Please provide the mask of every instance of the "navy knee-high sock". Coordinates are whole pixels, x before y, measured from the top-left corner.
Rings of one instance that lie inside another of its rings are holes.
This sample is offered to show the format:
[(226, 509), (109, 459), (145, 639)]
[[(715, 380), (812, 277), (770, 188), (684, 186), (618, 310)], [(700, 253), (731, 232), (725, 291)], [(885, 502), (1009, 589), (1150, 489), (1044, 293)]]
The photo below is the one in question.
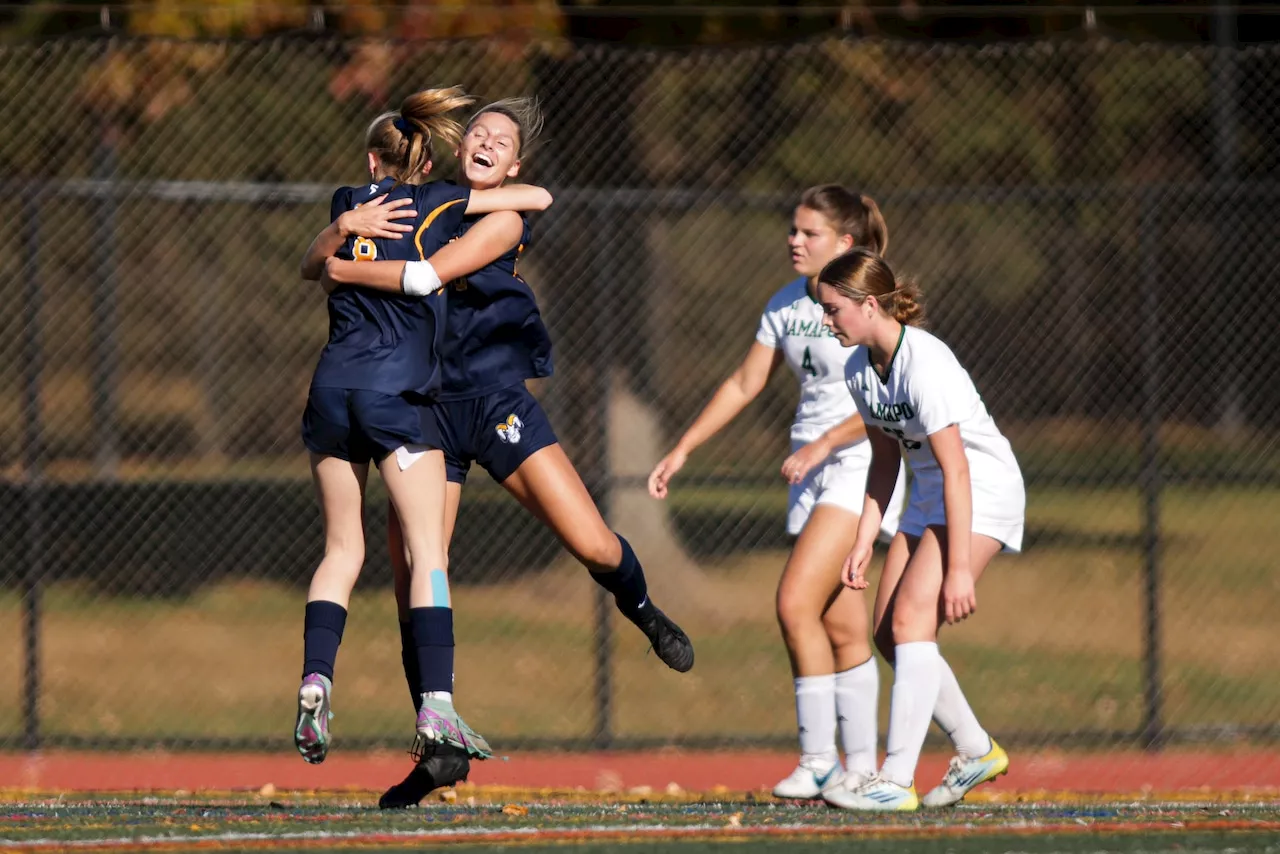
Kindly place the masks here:
[(611, 572), (590, 571), (592, 578), (602, 587), (612, 593), (619, 611), (630, 620), (635, 621), (655, 606), (648, 601), (647, 586), (642, 566), (627, 540), (616, 533), (623, 553), (618, 569)]
[(418, 651), (416, 646), (411, 621), (399, 622), (401, 646), (401, 655), (404, 674), (416, 712), (421, 708), (421, 695), (423, 691), (418, 661)]
[(420, 692), (452, 692), (454, 672), (454, 633), (452, 609), (447, 607), (410, 608), (411, 629), (417, 656)]
[(304, 659), (303, 676), (313, 673), (318, 673), (332, 680), (337, 652), (344, 632), (347, 610), (334, 602), (319, 600), (306, 603), (304, 628)]

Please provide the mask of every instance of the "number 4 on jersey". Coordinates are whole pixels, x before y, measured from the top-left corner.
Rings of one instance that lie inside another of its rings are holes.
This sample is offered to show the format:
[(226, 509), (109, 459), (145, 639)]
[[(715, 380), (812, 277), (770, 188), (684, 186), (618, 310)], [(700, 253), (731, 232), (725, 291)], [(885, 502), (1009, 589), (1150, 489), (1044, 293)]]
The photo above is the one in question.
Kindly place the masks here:
[(815, 377), (819, 374), (812, 362), (810, 348), (806, 346), (801, 363), (801, 368), (811, 376)]

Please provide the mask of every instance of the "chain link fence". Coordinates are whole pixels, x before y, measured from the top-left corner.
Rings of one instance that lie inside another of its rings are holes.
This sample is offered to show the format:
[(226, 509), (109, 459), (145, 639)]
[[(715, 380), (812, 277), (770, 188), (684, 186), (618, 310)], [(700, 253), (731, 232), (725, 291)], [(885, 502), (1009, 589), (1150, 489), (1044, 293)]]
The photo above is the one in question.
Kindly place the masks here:
[[(293, 722), (305, 589), (323, 541), (298, 428), (311, 370), (326, 335), (323, 295), (295, 272), (334, 186), (363, 180), (362, 133), (369, 118), (425, 85), (460, 83), (483, 99), (538, 93), (548, 113), (545, 142), (523, 174), (556, 193), (523, 263), (557, 343), (557, 375), (535, 387), (592, 493), (644, 560), (656, 598), (693, 636), (699, 660), (687, 677), (667, 672), (545, 530), (477, 469), (467, 485), (453, 548), (459, 709), (497, 746), (794, 743), (793, 695), (772, 598), (786, 550), (782, 477), (795, 381), (780, 375), (732, 426), (696, 454), (665, 504), (647, 498), (643, 478), (749, 348), (763, 303), (791, 274), (784, 245), (791, 205), (806, 185), (840, 181), (877, 197), (891, 226), (891, 261), (922, 282), (935, 331), (954, 345), (1022, 461), (1029, 491), (1026, 554), (997, 561), (980, 586), (980, 617), (946, 634), (947, 655), (987, 726), (1007, 743), (1136, 745), (1276, 737), (1280, 699), (1272, 663), (1280, 544), (1280, 376), (1276, 154), (1280, 50), (1135, 46), (1104, 41), (971, 47), (832, 40), (786, 47), (664, 53), (590, 46), (512, 53), (500, 43), (339, 42), (296, 39), (269, 41), (68, 40), (0, 47), (0, 179), (6, 187), (7, 250), (0, 259), (0, 521), (0, 746), (286, 746)], [(338, 661), (335, 736), (344, 747), (402, 743), (413, 718), (402, 680), (380, 487), (371, 479), (368, 558)]]

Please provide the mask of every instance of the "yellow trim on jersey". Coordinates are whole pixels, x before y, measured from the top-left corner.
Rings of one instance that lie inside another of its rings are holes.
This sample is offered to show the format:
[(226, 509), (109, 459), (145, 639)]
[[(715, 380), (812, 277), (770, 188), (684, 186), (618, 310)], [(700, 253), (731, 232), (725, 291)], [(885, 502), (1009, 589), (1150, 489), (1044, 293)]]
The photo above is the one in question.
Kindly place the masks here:
[(420, 255), (420, 260), (426, 260), (421, 243), (421, 237), (423, 233), (433, 222), (438, 216), (450, 207), (457, 204), (466, 202), (466, 199), (457, 199), (441, 205), (429, 213), (415, 234), (414, 244)]

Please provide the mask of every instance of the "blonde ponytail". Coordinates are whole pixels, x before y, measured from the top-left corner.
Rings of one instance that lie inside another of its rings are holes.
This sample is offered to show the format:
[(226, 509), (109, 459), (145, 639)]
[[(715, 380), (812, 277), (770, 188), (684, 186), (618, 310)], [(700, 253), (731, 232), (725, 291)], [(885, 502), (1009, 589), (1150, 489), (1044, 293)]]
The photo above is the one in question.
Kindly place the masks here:
[(416, 184), (424, 181), (426, 167), (433, 159), (433, 143), (438, 140), (450, 148), (456, 148), (462, 138), (463, 126), (449, 114), (475, 102), (462, 88), (457, 86), (417, 92), (404, 99), (398, 112), (384, 113), (371, 123), (366, 134), (366, 150), (376, 154), (387, 172), (400, 183)]

